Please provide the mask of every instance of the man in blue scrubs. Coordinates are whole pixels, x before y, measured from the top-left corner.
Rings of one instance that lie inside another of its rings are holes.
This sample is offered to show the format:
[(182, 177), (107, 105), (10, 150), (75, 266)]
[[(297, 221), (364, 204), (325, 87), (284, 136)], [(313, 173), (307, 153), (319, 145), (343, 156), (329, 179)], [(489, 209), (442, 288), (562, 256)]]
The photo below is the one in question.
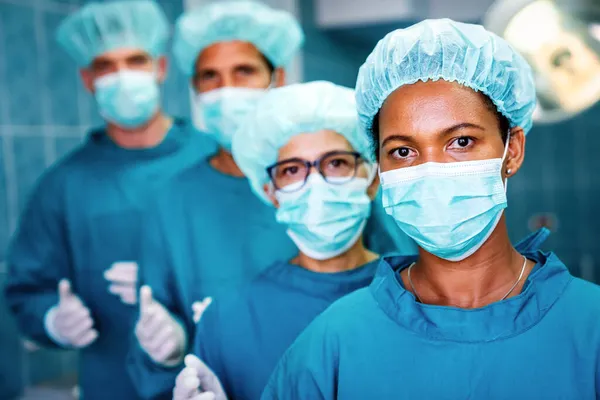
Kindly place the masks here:
[[(161, 9), (153, 1), (125, 1), (108, 3), (90, 3), (68, 17), (57, 31), (57, 40), (79, 65), (84, 86), (93, 94), (106, 125), (90, 133), (84, 143), (44, 173), (24, 210), (8, 252), (8, 277), (5, 289), (6, 298), (23, 334), (43, 346), (81, 350), (79, 374), (80, 387), (86, 399), (133, 399), (138, 398), (125, 369), (128, 339), (132, 332), (135, 314), (137, 267), (144, 203), (174, 175), (193, 164), (214, 146), (191, 127), (164, 114), (160, 106), (160, 85), (166, 76), (166, 61), (163, 56), (168, 39), (169, 25)], [(170, 212), (169, 207), (152, 212)]]
[(519, 170), (524, 158), (525, 134), (530, 130), (535, 102), (534, 78), (525, 60), (503, 40), (478, 26), (445, 20), (427, 20), (406, 29), (394, 31), (380, 41), (359, 72), (356, 90), (358, 110), (364, 132), (370, 132), (378, 155), (384, 207), (402, 229), (419, 244), (419, 257), (385, 257), (370, 288), (359, 290), (334, 304), (311, 324), (283, 356), (261, 398), (269, 399), (600, 399), (600, 287), (571, 276), (563, 263), (552, 253), (525, 251), (510, 245), (503, 211), (506, 207), (506, 182)]
[(130, 373), (141, 396), (145, 398), (170, 398), (178, 368), (193, 339), (194, 327), (192, 304), (208, 297), (219, 297), (238, 288), (275, 261), (290, 259), (297, 253), (296, 247), (276, 221), (273, 209), (256, 198), (246, 178), (231, 155), (231, 140), (240, 122), (269, 88), (285, 85), (285, 69), (302, 45), (304, 36), (300, 26), (292, 15), (257, 2), (239, 1), (235, 2), (219, 2), (184, 13), (176, 23), (173, 50), (177, 66), (189, 77), (194, 96), (192, 112), (196, 126), (219, 144), (219, 149), (177, 177), (170, 185), (178, 190), (167, 189), (153, 199), (153, 208), (169, 207), (172, 211), (169, 216), (156, 214), (145, 221), (140, 279), (144, 285), (136, 333), (128, 362)]

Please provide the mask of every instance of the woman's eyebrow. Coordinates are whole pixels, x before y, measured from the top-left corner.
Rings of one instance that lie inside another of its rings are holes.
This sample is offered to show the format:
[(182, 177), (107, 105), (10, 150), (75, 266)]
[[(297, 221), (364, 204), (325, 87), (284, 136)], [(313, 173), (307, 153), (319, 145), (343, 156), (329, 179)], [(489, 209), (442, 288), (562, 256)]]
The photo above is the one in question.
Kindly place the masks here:
[[(440, 135), (443, 136), (449, 135), (459, 130), (466, 129), (477, 129), (482, 131), (486, 130), (482, 126), (472, 123), (467, 122), (463, 122), (449, 127), (441, 131)], [(390, 136), (389, 136), (382, 142), (381, 146), (385, 146), (387, 142), (394, 141), (400, 141), (412, 143), (414, 140), (414, 135), (395, 134)]]

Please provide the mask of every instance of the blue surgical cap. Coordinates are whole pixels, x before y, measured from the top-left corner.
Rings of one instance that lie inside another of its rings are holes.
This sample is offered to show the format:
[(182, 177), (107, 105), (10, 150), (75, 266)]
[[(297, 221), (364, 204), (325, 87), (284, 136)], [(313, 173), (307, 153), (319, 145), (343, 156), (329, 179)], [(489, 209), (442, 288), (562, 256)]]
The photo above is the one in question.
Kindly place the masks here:
[(368, 138), (360, 133), (353, 90), (323, 81), (318, 81), (302, 84), (296, 84), (269, 90), (258, 103), (254, 112), (245, 119), (242, 125), (233, 136), (232, 152), (236, 163), (249, 180), (253, 191), (266, 203), (271, 204), (262, 187), (270, 180), (265, 168), (277, 162), (279, 149), (287, 144), (294, 136), (304, 133), (313, 133), (323, 130), (332, 130), (344, 136), (356, 151), (368, 159), (370, 155), (370, 144)]
[(56, 38), (60, 45), (67, 51), (80, 67), (86, 67), (98, 56), (106, 52), (121, 48), (134, 48), (143, 50), (153, 57), (157, 57), (165, 52), (169, 37), (169, 24), (164, 14), (160, 8), (154, 1), (144, 0), (122, 1), (106, 3), (90, 3), (65, 19), (57, 30)]
[(418, 81), (443, 80), (458, 83), (487, 95), (503, 115), (509, 120), (511, 127), (521, 127), (526, 134), (532, 127), (532, 116), (536, 103), (536, 95), (533, 75), (530, 67), (523, 57), (504, 40), (479, 25), (461, 23), (446, 19), (423, 21), (408, 28), (393, 31), (380, 40), (359, 71), (356, 88), (357, 108), (362, 128), (367, 132), (372, 128), (373, 120), (388, 96), (398, 88)]
[(304, 42), (304, 34), (299, 24), (293, 16), (287, 12), (273, 9), (263, 4), (252, 1), (229, 1), (216, 3), (195, 9), (183, 14), (176, 23), (173, 48), (175, 59), (180, 69), (189, 76), (193, 75), (197, 58), (202, 51), (213, 44), (220, 42), (237, 40), (251, 43), (276, 67), (282, 67), (288, 64)]

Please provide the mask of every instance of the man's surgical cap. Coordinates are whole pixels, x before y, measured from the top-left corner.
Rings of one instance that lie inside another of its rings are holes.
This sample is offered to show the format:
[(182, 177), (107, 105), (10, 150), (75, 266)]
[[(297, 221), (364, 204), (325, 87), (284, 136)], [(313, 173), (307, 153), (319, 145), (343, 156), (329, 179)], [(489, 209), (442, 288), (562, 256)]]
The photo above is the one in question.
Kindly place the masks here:
[(270, 179), (265, 168), (277, 162), (280, 148), (286, 145), (294, 136), (304, 133), (313, 133), (323, 130), (332, 130), (344, 136), (356, 151), (368, 159), (370, 152), (370, 144), (368, 138), (359, 132), (358, 120), (353, 90), (323, 81), (317, 81), (308, 83), (291, 85), (269, 90), (258, 103), (253, 113), (246, 118), (233, 137), (232, 152), (236, 162), (249, 181), (254, 192), (266, 203), (271, 204), (264, 192), (263, 187)]
[(155, 58), (165, 52), (169, 37), (169, 24), (161, 9), (154, 1), (146, 0), (133, 0), (104, 3), (90, 3), (65, 19), (58, 29), (56, 37), (58, 42), (72, 57), (80, 67), (86, 67), (98, 56), (106, 52), (121, 48), (133, 48), (143, 50)]
[(520, 127), (527, 133), (532, 125), (532, 116), (536, 102), (536, 95), (532, 71), (525, 59), (503, 39), (477, 25), (456, 22), (448, 19), (424, 20), (406, 29), (395, 30), (380, 40), (359, 71), (356, 88), (357, 107), (361, 125), (366, 132), (372, 128), (374, 118), (389, 95), (400, 87), (420, 81), (441, 80), (456, 82), (486, 95), (491, 99), (499, 111), (509, 120), (511, 127)]
[(219, 42), (238, 40), (251, 43), (276, 67), (282, 67), (289, 63), (302, 45), (304, 40), (304, 34), (298, 22), (290, 13), (274, 9), (260, 3), (252, 1), (228, 1), (215, 3), (192, 10), (183, 14), (176, 23), (173, 48), (175, 59), (180, 69), (189, 76), (193, 75), (197, 58), (203, 50), (212, 45)]

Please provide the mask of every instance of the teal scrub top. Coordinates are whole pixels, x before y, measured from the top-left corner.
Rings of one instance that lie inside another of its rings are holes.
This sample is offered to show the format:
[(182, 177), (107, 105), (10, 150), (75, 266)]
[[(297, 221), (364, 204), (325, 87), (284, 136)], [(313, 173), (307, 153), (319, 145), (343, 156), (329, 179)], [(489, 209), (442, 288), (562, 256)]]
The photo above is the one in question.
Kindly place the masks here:
[(262, 399), (443, 399), (598, 399), (600, 393), (600, 287), (572, 276), (555, 254), (536, 251), (523, 254), (536, 263), (520, 295), (477, 309), (463, 309), (418, 303), (404, 287), (399, 273), (414, 261), (415, 257), (390, 257), (382, 260), (373, 283), (368, 288), (359, 290), (335, 303), (309, 326), (283, 356), (262, 395)]
[(193, 352), (206, 363), (219, 378), (230, 400), (259, 399), (269, 377), (283, 353), (310, 322), (336, 300), (360, 288), (368, 286), (373, 279), (379, 259), (353, 270), (336, 273), (320, 273), (307, 270), (299, 266), (280, 262), (267, 269), (239, 293), (221, 301), (217, 300), (207, 308), (197, 327)]
[[(160, 145), (150, 149), (132, 150), (119, 147), (109, 138), (103, 129), (92, 132), (84, 143), (43, 174), (21, 216), (18, 228), (9, 247), (7, 259), (8, 275), (5, 290), (6, 300), (23, 335), (44, 346), (58, 347), (47, 335), (44, 326), (44, 313), (58, 302), (57, 288), (59, 280), (66, 278), (70, 280), (74, 291), (91, 311), (99, 337), (95, 342), (80, 351), (79, 366), (79, 383), (86, 400), (95, 399), (129, 400), (138, 398), (126, 370), (125, 362), (137, 307), (122, 303), (120, 298), (108, 292), (109, 283), (102, 274), (116, 261), (138, 261), (145, 203), (164, 187), (169, 180), (216, 148), (215, 144), (183, 121), (176, 121)], [(171, 214), (171, 207), (155, 209), (154, 213)]]

